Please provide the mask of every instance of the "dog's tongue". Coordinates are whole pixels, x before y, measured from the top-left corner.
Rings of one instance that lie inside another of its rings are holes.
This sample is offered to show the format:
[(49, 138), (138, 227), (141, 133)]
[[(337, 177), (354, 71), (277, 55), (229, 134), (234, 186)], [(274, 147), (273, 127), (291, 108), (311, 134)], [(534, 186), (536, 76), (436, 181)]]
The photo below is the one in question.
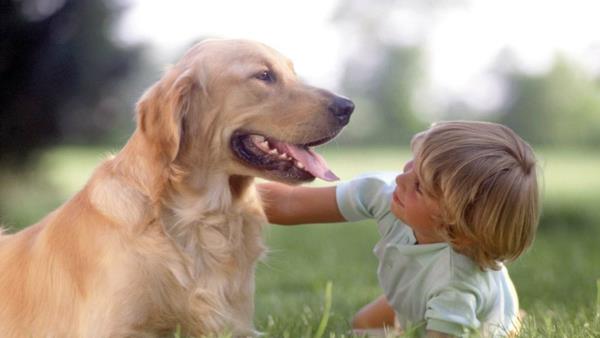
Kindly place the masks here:
[(304, 165), (304, 170), (308, 171), (314, 176), (326, 181), (335, 181), (339, 179), (328, 167), (323, 157), (318, 154), (309, 148), (303, 148), (290, 144), (286, 144), (287, 152), (298, 161)]

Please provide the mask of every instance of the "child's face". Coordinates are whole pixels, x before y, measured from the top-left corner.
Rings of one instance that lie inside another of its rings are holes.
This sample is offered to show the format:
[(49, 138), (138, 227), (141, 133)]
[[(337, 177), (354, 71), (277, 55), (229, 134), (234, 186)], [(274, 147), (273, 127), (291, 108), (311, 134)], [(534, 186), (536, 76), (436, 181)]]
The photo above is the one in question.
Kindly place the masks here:
[(438, 203), (424, 194), (420, 189), (419, 184), (419, 178), (413, 168), (413, 159), (405, 164), (403, 173), (397, 176), (395, 181), (397, 185), (392, 197), (391, 206), (392, 213), (399, 219), (412, 228), (418, 242), (422, 244), (442, 242), (443, 240), (438, 231), (441, 226), (438, 221), (439, 207)]

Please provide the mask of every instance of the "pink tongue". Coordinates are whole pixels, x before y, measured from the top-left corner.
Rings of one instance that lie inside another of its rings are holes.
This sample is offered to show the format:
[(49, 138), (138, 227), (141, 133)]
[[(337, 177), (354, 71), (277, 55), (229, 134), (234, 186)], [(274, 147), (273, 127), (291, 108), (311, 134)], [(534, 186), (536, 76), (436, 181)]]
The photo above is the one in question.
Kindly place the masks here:
[(328, 167), (323, 157), (316, 153), (310, 149), (301, 148), (295, 145), (285, 144), (286, 152), (296, 159), (298, 161), (304, 165), (304, 170), (308, 171), (314, 176), (326, 181), (335, 181), (339, 179)]

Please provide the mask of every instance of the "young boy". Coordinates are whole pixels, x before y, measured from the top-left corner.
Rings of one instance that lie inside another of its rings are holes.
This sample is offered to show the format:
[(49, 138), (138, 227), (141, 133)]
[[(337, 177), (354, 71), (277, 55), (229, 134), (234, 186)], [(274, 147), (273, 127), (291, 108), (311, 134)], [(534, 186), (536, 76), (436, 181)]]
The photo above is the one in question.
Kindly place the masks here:
[(379, 259), (378, 276), (384, 295), (365, 306), (356, 315), (352, 323), (354, 330), (390, 327), (398, 320), (402, 329), (433, 337), (459, 336), (464, 337), (474, 333), (484, 336), (507, 336), (517, 332), (519, 325), (519, 308), (517, 295), (504, 264), (518, 258), (532, 243), (539, 218), (539, 200), (535, 156), (530, 146), (507, 127), (495, 123), (458, 121), (438, 123), (413, 137), (411, 144), (414, 157), (405, 164), (403, 172), (395, 177), (381, 174), (363, 176), (337, 186), (321, 188), (293, 187), (271, 183), (260, 185), (260, 190), (270, 222), (276, 224), (297, 224), (354, 221), (376, 218), (381, 239), (373, 250)]

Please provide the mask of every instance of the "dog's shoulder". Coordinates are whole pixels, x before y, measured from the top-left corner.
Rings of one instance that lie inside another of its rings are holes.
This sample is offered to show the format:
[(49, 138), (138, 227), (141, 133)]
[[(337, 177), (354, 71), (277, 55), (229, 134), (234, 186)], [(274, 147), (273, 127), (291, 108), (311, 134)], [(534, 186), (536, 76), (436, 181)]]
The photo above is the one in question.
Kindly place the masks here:
[(105, 217), (117, 224), (128, 227), (132, 227), (141, 226), (147, 222), (150, 216), (150, 200), (144, 193), (132, 185), (123, 177), (117, 175), (109, 169), (110, 160), (99, 166), (84, 191), (87, 195), (92, 206)]

